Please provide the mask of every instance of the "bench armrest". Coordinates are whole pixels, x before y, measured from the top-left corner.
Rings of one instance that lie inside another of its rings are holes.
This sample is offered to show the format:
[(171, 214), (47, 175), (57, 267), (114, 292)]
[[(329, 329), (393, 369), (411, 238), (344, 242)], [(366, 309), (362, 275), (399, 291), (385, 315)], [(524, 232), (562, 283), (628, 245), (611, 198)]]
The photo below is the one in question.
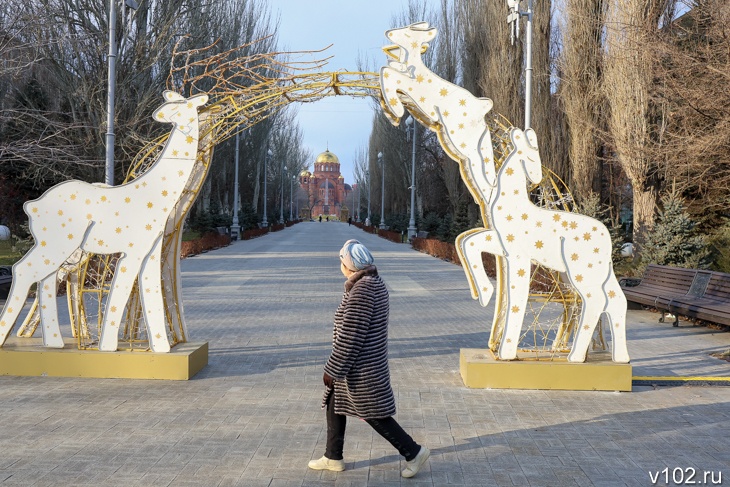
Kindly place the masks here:
[(629, 277), (621, 277), (623, 278), (619, 278), (619, 283), (621, 287), (634, 287), (638, 286), (641, 282), (642, 280), (641, 278)]

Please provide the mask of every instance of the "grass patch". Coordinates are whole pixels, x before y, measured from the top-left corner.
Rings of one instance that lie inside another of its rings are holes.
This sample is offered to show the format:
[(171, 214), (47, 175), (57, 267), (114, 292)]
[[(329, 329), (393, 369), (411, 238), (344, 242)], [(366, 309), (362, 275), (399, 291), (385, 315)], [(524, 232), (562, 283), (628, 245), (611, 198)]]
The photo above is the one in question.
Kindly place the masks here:
[(13, 251), (13, 246), (16, 240), (12, 238), (8, 240), (0, 240), (0, 265), (11, 265), (18, 261), (22, 256), (20, 253)]

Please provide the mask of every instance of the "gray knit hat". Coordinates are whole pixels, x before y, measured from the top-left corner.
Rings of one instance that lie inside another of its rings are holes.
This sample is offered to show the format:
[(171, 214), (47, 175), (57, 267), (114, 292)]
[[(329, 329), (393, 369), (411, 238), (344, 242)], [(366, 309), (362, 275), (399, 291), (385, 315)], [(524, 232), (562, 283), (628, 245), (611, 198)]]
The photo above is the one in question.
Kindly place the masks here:
[(340, 260), (349, 270), (354, 271), (360, 270), (374, 263), (374, 258), (368, 249), (357, 240), (352, 239), (345, 242), (345, 243), (339, 253)]

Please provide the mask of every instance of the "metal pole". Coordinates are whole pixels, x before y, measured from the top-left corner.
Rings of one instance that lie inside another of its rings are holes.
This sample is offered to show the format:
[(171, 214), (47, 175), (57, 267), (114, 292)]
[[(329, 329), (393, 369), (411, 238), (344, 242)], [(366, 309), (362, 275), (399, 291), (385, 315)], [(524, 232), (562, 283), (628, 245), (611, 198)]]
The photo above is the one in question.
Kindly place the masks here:
[(411, 189), (411, 205), (410, 218), (408, 230), (408, 238), (410, 239), (416, 236), (415, 213), (415, 173), (416, 151), (416, 131), (417, 125), (412, 116), (407, 120), (407, 124), (412, 126), (412, 166)]
[(264, 190), (263, 213), (262, 226), (268, 227), (267, 214), (267, 167), (269, 158), (273, 153), (269, 148), (265, 154), (264, 175), (263, 173), (264, 181)]
[(235, 143), (235, 155), (234, 162), (235, 166), (234, 175), (234, 201), (233, 216), (231, 230), (231, 236), (235, 235), (235, 240), (240, 239), (240, 228), (238, 211), (239, 201), (239, 152), (240, 132), (236, 134)]
[(287, 168), (287, 167), (282, 165), (281, 179), (280, 204), (280, 218), (279, 223), (282, 224), (284, 223), (283, 209), (284, 203), (284, 188), (283, 184), (284, 172), (286, 172)]
[(114, 123), (115, 89), (116, 67), (117, 48), (116, 41), (116, 11), (115, 4), (116, 0), (109, 0), (109, 41), (108, 64), (108, 81), (107, 114), (106, 151), (105, 176), (105, 183), (110, 186), (114, 186), (114, 146), (115, 142)]
[(532, 86), (532, 27), (533, 5), (533, 0), (528, 0), (528, 7), (527, 12), (521, 14), (527, 17), (525, 64), (525, 131), (531, 127), (531, 108)]
[(371, 213), (371, 179), (368, 171), (367, 170), (366, 175), (368, 182), (368, 203), (367, 220), (369, 220), (371, 225), (372, 225), (372, 220), (370, 219)]
[(290, 195), (289, 210), (290, 208), (289, 216), (289, 220), (293, 219), (292, 209), (293, 211), (293, 183), (297, 176), (293, 176), (290, 180)]
[(379, 228), (381, 229), (385, 229), (384, 208), (384, 181), (385, 171), (383, 159), (383, 155), (380, 151), (378, 154), (378, 161), (381, 168), (382, 175), (381, 198), (381, 216)]

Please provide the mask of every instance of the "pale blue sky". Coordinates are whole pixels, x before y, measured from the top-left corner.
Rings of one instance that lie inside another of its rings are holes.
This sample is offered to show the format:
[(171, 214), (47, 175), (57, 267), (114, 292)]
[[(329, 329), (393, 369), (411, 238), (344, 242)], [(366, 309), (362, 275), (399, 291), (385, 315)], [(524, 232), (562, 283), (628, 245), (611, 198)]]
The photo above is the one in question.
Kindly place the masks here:
[[(331, 0), (306, 1), (298, 0), (269, 0), (273, 16), (280, 16), (279, 38), (282, 49), (292, 51), (317, 50), (333, 44), (324, 54), (312, 57), (318, 59), (329, 55), (334, 56), (323, 71), (356, 70), (357, 56), (375, 59), (377, 69), (385, 62), (385, 55), (380, 48), (387, 44), (384, 32), (391, 27), (391, 20), (405, 10), (408, 0), (335, 1)], [(367, 146), (373, 114), (372, 103), (364, 98), (339, 96), (326, 98), (318, 102), (301, 104), (299, 108), (298, 122), (304, 134), (304, 144), (314, 157), (328, 148), (340, 158), (342, 175), (348, 185), (353, 183), (353, 160), (358, 148)], [(440, 0), (429, 0), (429, 4), (438, 5)], [(311, 171), (313, 161), (309, 161)]]

